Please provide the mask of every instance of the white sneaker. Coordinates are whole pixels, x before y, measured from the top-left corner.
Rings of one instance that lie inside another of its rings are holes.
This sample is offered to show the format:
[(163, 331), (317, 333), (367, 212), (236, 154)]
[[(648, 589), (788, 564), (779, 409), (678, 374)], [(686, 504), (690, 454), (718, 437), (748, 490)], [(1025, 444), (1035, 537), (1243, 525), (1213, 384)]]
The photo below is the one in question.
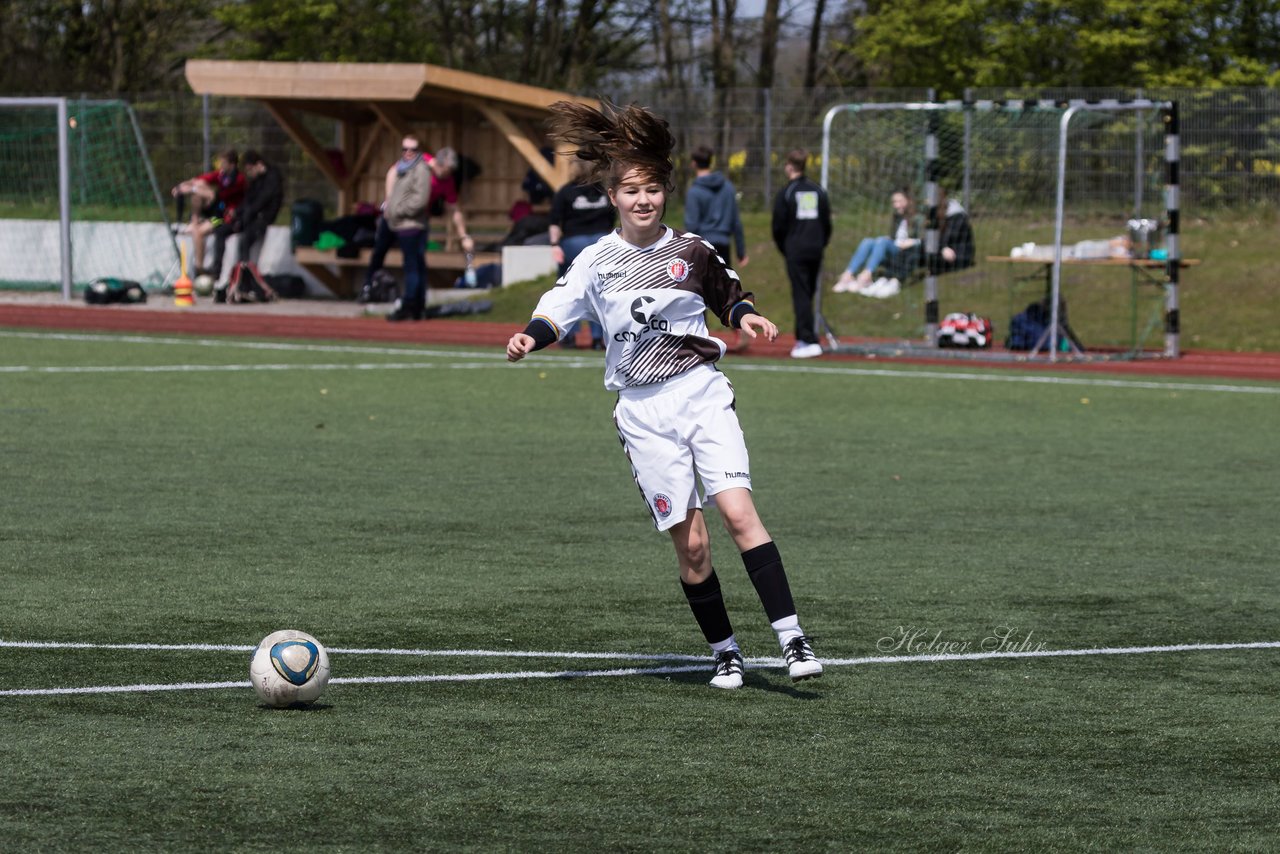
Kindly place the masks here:
[(858, 293), (864, 296), (874, 298), (878, 298), (881, 291), (887, 284), (887, 279), (883, 278), (879, 278)]
[(802, 635), (794, 638), (785, 645), (784, 652), (784, 657), (788, 667), (790, 678), (795, 682), (820, 677), (824, 671), (822, 665), (815, 657), (808, 638)]
[(822, 355), (823, 351), (821, 345), (817, 343), (806, 343), (797, 341), (790, 352), (791, 358), (802, 359), (814, 358)]
[(899, 280), (895, 279), (881, 279), (867, 289), (861, 292), (865, 296), (880, 299), (891, 297), (900, 293), (901, 287)]
[(852, 279), (846, 279), (842, 277), (833, 285), (833, 293), (847, 293), (856, 291), (856, 280)]
[(734, 649), (715, 654), (715, 672), (709, 684), (714, 687), (725, 689), (736, 689), (741, 687), (743, 683), (744, 662), (739, 650)]

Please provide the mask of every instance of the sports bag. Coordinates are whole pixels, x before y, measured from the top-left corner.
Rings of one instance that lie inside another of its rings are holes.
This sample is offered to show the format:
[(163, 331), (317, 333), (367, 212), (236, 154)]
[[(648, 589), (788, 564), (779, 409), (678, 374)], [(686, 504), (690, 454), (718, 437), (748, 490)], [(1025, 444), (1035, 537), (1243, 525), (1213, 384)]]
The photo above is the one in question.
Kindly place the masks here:
[(1036, 345), (1048, 326), (1049, 316), (1044, 302), (1035, 302), (1028, 305), (1026, 309), (1010, 318), (1009, 333), (1005, 341), (1005, 348), (1012, 351), (1031, 351)]
[(267, 283), (255, 264), (251, 262), (240, 262), (233, 268), (229, 283), (226, 287), (215, 292), (215, 302), (232, 303), (272, 302), (278, 298), (273, 288)]
[(393, 302), (401, 297), (400, 286), (395, 277), (384, 270), (378, 270), (362, 287), (357, 299), (360, 304)]
[(100, 277), (91, 281), (85, 289), (84, 294), (84, 299), (87, 304), (96, 305), (121, 303), (126, 304), (134, 304), (145, 303), (147, 299), (146, 292), (138, 282), (111, 277)]

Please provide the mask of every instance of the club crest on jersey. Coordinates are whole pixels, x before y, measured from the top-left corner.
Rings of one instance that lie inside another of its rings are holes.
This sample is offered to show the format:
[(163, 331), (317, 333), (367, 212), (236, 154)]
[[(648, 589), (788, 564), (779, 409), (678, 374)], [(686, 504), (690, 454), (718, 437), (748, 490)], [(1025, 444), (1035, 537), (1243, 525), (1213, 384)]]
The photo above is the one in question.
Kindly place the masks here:
[(684, 259), (676, 258), (671, 261), (667, 266), (667, 272), (671, 279), (676, 282), (682, 282), (686, 280), (690, 272), (688, 263)]
[(653, 502), (654, 508), (659, 517), (663, 519), (669, 517), (672, 509), (671, 499), (663, 494), (659, 493), (654, 495)]

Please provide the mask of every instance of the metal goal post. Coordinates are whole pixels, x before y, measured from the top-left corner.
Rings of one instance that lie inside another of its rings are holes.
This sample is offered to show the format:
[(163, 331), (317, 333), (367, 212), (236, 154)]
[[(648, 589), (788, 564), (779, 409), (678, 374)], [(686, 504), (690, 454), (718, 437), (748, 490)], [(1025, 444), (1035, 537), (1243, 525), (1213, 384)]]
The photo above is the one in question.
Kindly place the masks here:
[[(963, 134), (955, 137), (964, 150), (949, 157), (962, 167), (964, 175), (952, 176), (967, 205), (972, 186), (971, 171), (976, 158), (972, 130), (975, 115), (1036, 116), (1045, 121), (1057, 118), (1056, 143), (1043, 142), (1056, 148), (1056, 158), (1036, 158), (1037, 179), (1054, 188), (1054, 219), (1049, 328), (1047, 336), (1031, 355), (1043, 350), (1051, 361), (1057, 361), (1063, 324), (1059, 315), (1066, 192), (1069, 179), (1068, 158), (1071, 151), (1073, 123), (1103, 114), (1160, 114), (1164, 136), (1164, 213), (1166, 261), (1164, 271), (1164, 357), (1178, 357), (1180, 323), (1178, 301), (1180, 262), (1179, 124), (1177, 102), (1142, 99), (1122, 100), (1038, 100), (991, 100), (885, 103), (849, 103), (832, 106), (823, 117), (821, 184), (830, 194), (833, 162), (839, 159), (833, 149), (834, 122), (839, 115), (852, 112), (855, 121), (860, 115), (899, 114), (916, 118), (904, 134), (917, 136), (918, 171), (926, 213), (923, 237), (924, 339), (918, 345), (929, 349), (935, 346), (939, 320), (940, 225), (945, 212), (939, 210), (942, 161), (940, 142), (941, 119), (950, 113), (963, 116)], [(1134, 121), (1132, 156), (1134, 212), (1138, 216), (1143, 202), (1143, 174), (1148, 168), (1141, 121)], [(820, 336), (825, 333), (831, 349), (859, 350), (842, 343), (822, 313), (820, 287), (814, 310)]]

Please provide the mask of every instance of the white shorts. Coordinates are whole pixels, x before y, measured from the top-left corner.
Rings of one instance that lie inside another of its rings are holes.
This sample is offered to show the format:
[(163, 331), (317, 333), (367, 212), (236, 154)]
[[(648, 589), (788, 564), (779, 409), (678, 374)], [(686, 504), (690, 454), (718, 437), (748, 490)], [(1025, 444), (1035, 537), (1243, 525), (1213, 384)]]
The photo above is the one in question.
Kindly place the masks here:
[(749, 460), (744, 438), (734, 407), (735, 397), (731, 384), (719, 370), (705, 364), (664, 382), (621, 391), (613, 416), (637, 484), (659, 531), (667, 530), (684, 520), (691, 509), (702, 507), (695, 481), (700, 480), (707, 497), (733, 487), (751, 488)]

